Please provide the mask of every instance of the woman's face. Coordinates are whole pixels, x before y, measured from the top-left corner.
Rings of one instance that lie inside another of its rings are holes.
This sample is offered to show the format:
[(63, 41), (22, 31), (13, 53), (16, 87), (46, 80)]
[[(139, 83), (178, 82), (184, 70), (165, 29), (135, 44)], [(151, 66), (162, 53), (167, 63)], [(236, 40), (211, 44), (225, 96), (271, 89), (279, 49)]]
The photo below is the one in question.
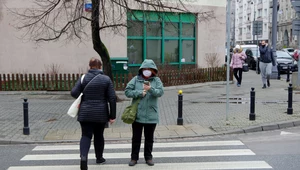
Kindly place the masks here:
[(148, 68), (143, 68), (143, 70), (142, 71), (144, 76), (146, 77), (150, 77), (153, 73), (152, 69)]

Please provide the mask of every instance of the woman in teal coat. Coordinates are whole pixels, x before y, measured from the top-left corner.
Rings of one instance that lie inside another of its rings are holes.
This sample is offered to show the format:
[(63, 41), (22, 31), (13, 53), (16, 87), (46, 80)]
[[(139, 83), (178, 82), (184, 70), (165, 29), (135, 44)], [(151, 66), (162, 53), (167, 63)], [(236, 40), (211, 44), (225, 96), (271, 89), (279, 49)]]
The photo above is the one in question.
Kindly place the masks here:
[(144, 156), (146, 163), (150, 166), (154, 165), (152, 153), (154, 138), (154, 133), (157, 123), (159, 123), (158, 101), (158, 97), (160, 97), (164, 94), (163, 85), (159, 77), (156, 76), (158, 71), (154, 61), (146, 58), (139, 69), (139, 74), (132, 79), (127, 85), (125, 91), (125, 95), (130, 98), (133, 98), (133, 102), (140, 98), (141, 99), (139, 103), (138, 108), (136, 119), (132, 126), (132, 130), (133, 134), (132, 138), (132, 142), (131, 161), (129, 162), (129, 166), (134, 166), (137, 162), (139, 158), (139, 154), (143, 128), (144, 130), (145, 141), (144, 148)]

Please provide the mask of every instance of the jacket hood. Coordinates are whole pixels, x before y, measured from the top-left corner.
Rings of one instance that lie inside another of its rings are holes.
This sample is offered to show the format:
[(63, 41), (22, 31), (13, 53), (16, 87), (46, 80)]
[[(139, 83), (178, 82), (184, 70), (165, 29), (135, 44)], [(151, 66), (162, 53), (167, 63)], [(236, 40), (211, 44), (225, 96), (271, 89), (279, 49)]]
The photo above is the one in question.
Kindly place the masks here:
[(156, 65), (153, 60), (149, 59), (145, 59), (139, 69), (139, 72), (141, 72), (143, 68), (149, 68), (154, 69), (157, 74), (158, 70)]

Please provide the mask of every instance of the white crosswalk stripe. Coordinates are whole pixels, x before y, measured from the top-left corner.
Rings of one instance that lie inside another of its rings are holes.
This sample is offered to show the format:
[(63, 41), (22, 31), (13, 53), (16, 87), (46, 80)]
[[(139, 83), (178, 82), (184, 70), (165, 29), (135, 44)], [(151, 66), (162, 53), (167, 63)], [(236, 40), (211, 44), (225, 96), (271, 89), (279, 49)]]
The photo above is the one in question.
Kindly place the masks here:
[[(165, 159), (169, 161), (167, 163), (161, 162), (157, 162), (154, 166), (156, 170), (180, 170), (185, 169), (183, 170), (222, 169), (273, 169), (269, 164), (262, 160), (256, 160), (252, 158), (256, 154), (246, 147), (240, 140), (233, 140), (231, 141), (203, 141), (199, 142), (155, 143), (154, 148), (153, 157), (156, 159)], [(41, 161), (66, 161), (79, 160), (79, 148), (79, 145), (69, 145), (62, 144), (58, 145), (43, 145), (37, 146), (31, 151), (34, 153), (26, 155), (21, 159), (21, 163), (28, 162), (33, 163)], [(104, 158), (108, 160), (119, 160), (130, 159), (130, 144), (106, 144), (105, 147)], [(66, 165), (54, 165), (53, 163), (49, 165), (41, 164), (18, 166), (12, 166), (7, 169), (10, 170), (72, 170), (79, 169), (79, 161), (78, 164), (71, 163)], [(89, 161), (89, 170), (99, 169), (99, 166), (103, 169), (115, 170), (120, 169), (124, 170), (131, 169), (135, 169), (144, 170), (152, 168), (143, 163), (139, 163), (135, 167), (130, 167), (126, 164), (120, 163), (100, 165), (95, 165)], [(186, 161), (178, 162), (178, 158), (182, 159), (185, 158), (188, 160), (194, 158), (213, 158), (218, 157), (217, 162), (214, 158), (213, 161)], [(95, 159), (95, 155), (91, 150), (88, 156), (89, 160)], [(250, 161), (241, 160), (237, 159), (241, 156), (244, 157), (251, 157)], [(143, 152), (140, 152), (140, 158), (143, 158)], [(233, 159), (227, 160), (228, 156)], [(110, 150), (110, 153), (105, 151)], [(171, 159), (177, 159), (175, 161)], [(142, 162), (142, 160), (138, 161)]]

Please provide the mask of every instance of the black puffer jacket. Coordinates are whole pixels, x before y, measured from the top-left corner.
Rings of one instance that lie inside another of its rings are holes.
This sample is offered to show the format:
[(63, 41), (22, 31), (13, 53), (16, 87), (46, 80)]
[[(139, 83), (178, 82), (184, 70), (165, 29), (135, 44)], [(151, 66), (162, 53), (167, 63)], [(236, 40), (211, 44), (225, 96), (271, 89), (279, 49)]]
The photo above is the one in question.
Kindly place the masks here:
[[(76, 99), (84, 89), (87, 84), (96, 76), (97, 76), (87, 87), (83, 93), (82, 100), (81, 102), (77, 120), (81, 122), (99, 122), (104, 123), (109, 121), (109, 119), (116, 119), (116, 98), (114, 89), (113, 84), (109, 77), (103, 74), (103, 72), (97, 69), (90, 69), (87, 74), (86, 73), (84, 79), (81, 85), (81, 78), (77, 81), (70, 94)], [(108, 108), (110, 105), (110, 109)]]

